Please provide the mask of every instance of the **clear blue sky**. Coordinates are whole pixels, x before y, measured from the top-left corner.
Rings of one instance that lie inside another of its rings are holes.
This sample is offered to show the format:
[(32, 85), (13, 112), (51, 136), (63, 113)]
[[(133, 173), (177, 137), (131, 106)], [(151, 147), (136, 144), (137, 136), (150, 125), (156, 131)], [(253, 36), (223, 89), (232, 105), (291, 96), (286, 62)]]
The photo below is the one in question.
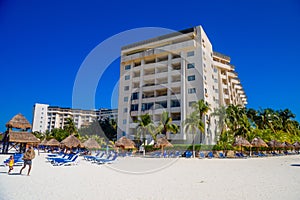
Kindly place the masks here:
[[(31, 122), (33, 106), (36, 102), (68, 107), (72, 107), (72, 90), (77, 71), (85, 58), (93, 48), (109, 37), (126, 30), (141, 27), (162, 27), (176, 30), (180, 30), (201, 24), (213, 44), (214, 50), (230, 56), (232, 61), (235, 66), (248, 97), (248, 107), (281, 109), (289, 108), (300, 118), (300, 23), (300, 0), (283, 0), (213, 1), (146, 1), (66, 1), (0, 0), (0, 76), (1, 80), (0, 89), (1, 98), (0, 109), (0, 131), (4, 131), (6, 122), (17, 113), (23, 113)], [(110, 98), (112, 90), (118, 79), (119, 69), (119, 64), (117, 60), (109, 68), (99, 83), (96, 98), (96, 108), (111, 106)]]

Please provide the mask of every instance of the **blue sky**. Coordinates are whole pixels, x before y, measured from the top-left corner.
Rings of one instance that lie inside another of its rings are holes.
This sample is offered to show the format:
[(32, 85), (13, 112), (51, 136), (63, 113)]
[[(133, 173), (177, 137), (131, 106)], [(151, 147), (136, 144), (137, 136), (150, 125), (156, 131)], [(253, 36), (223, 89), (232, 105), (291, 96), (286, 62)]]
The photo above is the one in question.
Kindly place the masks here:
[[(180, 30), (201, 24), (213, 44), (214, 50), (230, 56), (233, 64), (236, 68), (248, 98), (248, 107), (257, 108), (291, 109), (300, 120), (300, 77), (300, 67), (299, 63), (300, 53), (300, 1), (292, 0), (283, 1), (279, 0), (220, 1), (189, 1), (185, 3), (181, 1), (153, 1), (145, 3), (141, 1), (69, 1), (49, 0), (42, 1), (0, 0), (0, 92), (1, 96), (0, 113), (0, 131), (4, 131), (6, 122), (17, 113), (23, 113), (31, 122), (33, 105), (37, 102), (66, 107), (72, 107), (72, 92), (76, 74), (87, 55), (100, 43), (110, 37), (123, 31), (141, 27), (161, 27), (176, 30)], [(102, 107), (111, 107), (111, 93), (118, 80), (119, 68), (119, 61), (115, 60), (106, 71), (99, 82), (95, 99), (97, 108)]]

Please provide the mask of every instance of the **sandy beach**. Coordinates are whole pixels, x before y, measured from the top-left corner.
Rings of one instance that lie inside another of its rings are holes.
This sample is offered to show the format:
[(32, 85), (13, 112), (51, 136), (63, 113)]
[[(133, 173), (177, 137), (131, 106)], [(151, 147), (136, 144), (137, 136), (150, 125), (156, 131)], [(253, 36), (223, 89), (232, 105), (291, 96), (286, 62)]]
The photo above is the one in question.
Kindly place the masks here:
[[(248, 199), (250, 200), (259, 199), (298, 200), (300, 195), (300, 155), (264, 158), (232, 159), (190, 159), (182, 158), (178, 159), (172, 158), (144, 158), (134, 157), (118, 158), (115, 163), (108, 165), (103, 165), (93, 164), (80, 158), (78, 164), (74, 166), (53, 166), (49, 163), (47, 163), (45, 158), (46, 154), (41, 154), (34, 159), (32, 170), (30, 176), (26, 176), (27, 168), (23, 171), (23, 175), (18, 174), (21, 167), (15, 167), (11, 175), (7, 174), (8, 167), (0, 167), (0, 199), (6, 200), (29, 199), (52, 199), (86, 199), (90, 200), (97, 199), (204, 199)], [(0, 163), (7, 157), (7, 155), (0, 155)]]

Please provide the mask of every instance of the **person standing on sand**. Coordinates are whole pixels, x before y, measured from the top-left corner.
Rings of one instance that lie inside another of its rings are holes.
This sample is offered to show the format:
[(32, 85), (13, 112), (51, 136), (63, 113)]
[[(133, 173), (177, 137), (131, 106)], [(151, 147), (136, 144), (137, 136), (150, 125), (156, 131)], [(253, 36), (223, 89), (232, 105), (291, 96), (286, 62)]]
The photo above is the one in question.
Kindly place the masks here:
[(23, 157), (24, 162), (24, 166), (21, 168), (20, 173), (21, 174), (22, 174), (22, 170), (26, 167), (27, 164), (29, 167), (27, 174), (29, 176), (31, 170), (32, 162), (32, 161), (35, 157), (35, 153), (32, 147), (30, 145), (28, 149), (25, 153)]
[(8, 164), (9, 168), (8, 174), (10, 174), (10, 173), (13, 169), (14, 162), (14, 158), (11, 154)]

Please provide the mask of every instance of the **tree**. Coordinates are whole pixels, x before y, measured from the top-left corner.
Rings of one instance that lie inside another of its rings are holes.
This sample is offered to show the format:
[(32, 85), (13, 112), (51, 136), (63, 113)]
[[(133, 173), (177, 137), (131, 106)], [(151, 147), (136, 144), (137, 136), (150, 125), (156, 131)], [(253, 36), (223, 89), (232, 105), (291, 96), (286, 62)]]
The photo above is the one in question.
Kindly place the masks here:
[(68, 118), (67, 118), (63, 129), (65, 130), (68, 135), (70, 135), (75, 134), (73, 135), (78, 136), (78, 132), (73, 120), (74, 119)]
[(222, 135), (222, 134), (226, 129), (226, 125), (225, 121), (227, 116), (226, 109), (226, 107), (222, 106), (218, 108), (215, 108), (213, 113), (211, 113), (211, 116), (216, 116), (218, 119), (218, 127), (219, 131), (220, 131), (218, 136)]
[[(169, 117), (169, 113), (165, 111), (161, 114), (161, 119), (158, 125), (157, 129), (157, 133), (162, 133), (160, 134), (166, 135), (168, 131), (169, 132), (174, 133), (178, 133), (179, 129), (179, 127), (175, 124), (172, 123), (172, 119), (173, 118)], [(156, 136), (155, 134), (155, 138), (153, 138), (156, 142)]]
[(205, 131), (204, 130), (204, 124), (200, 118), (198, 116), (196, 112), (192, 112), (183, 122), (184, 131), (187, 132), (191, 132), (193, 135), (193, 139), (192, 143), (193, 147), (193, 157), (195, 157), (195, 136), (198, 129), (201, 132)]
[[(201, 120), (199, 121), (203, 121), (203, 116), (207, 114), (210, 109), (210, 105), (202, 99), (198, 101), (191, 106), (193, 107), (195, 111), (194, 111), (196, 115)], [(203, 130), (200, 131), (200, 141), (202, 144), (203, 135), (202, 135), (204, 131), (204, 127), (205, 128), (203, 125)]]
[(139, 119), (136, 121), (138, 124), (137, 129), (137, 133), (136, 137), (139, 138), (142, 136), (143, 138), (143, 143), (145, 147), (146, 135), (146, 134), (150, 134), (154, 139), (156, 137), (155, 132), (156, 127), (155, 126), (151, 118), (151, 117), (148, 113), (140, 116), (139, 115)]

